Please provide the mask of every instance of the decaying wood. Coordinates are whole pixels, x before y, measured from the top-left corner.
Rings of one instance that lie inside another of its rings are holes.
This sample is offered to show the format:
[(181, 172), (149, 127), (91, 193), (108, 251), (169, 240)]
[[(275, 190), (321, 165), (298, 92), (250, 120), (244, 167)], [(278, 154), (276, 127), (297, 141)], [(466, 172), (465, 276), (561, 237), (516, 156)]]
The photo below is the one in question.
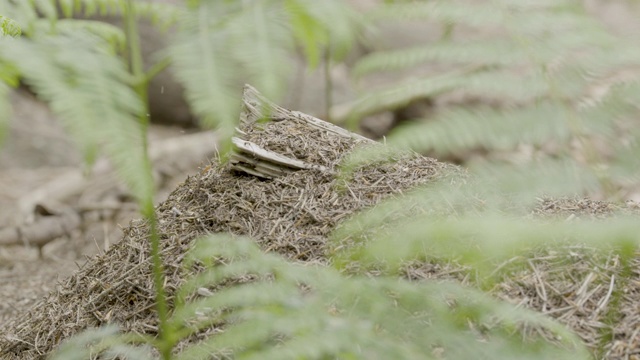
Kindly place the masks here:
[[(285, 175), (293, 171), (304, 169), (314, 169), (322, 171), (329, 171), (325, 166), (307, 163), (298, 159), (291, 158), (263, 148), (256, 144), (242, 139), (243, 131), (237, 130), (239, 136), (232, 139), (235, 148), (230, 160), (233, 170), (268, 179)], [(372, 142), (367, 138), (301, 112), (288, 110), (277, 105), (264, 98), (256, 89), (249, 85), (245, 85), (243, 97), (244, 106), (240, 119), (244, 126), (265, 119), (273, 121), (290, 121), (294, 119), (302, 122), (311, 129), (319, 129), (346, 138), (352, 138), (361, 141)]]
[(315, 169), (323, 171), (328, 170), (323, 166), (319, 165), (309, 164), (299, 160), (286, 157), (275, 152), (264, 149), (254, 143), (237, 138), (233, 138), (233, 143), (238, 151), (248, 154), (254, 157), (253, 159), (240, 155), (235, 156), (233, 161), (243, 164), (248, 164), (252, 165), (256, 168), (263, 168), (274, 173), (275, 176), (281, 176), (292, 170), (309, 169)]

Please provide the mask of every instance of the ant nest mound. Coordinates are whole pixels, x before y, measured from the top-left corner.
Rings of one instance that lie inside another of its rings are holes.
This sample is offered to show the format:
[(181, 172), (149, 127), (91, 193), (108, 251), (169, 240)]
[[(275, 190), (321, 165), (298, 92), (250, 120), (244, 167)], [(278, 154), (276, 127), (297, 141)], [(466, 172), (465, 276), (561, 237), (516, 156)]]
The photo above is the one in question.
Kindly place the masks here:
[[(467, 176), (462, 169), (413, 153), (397, 154), (376, 162), (354, 167), (345, 177), (337, 167), (355, 150), (368, 147), (374, 151), (384, 146), (308, 115), (279, 107), (261, 96), (254, 88), (247, 86), (244, 93), (244, 107), (232, 154), (226, 163), (207, 166), (199, 173), (189, 177), (157, 209), (168, 299), (171, 306), (177, 290), (193, 272), (181, 263), (195, 239), (207, 234), (224, 232), (251, 237), (266, 251), (279, 253), (291, 261), (319, 264), (327, 264), (328, 235), (343, 221), (351, 215), (391, 197), (400, 196), (413, 187), (445, 179), (453, 186), (464, 183)], [(144, 221), (133, 221), (126, 230), (123, 239), (104, 254), (92, 259), (27, 312), (4, 326), (0, 335), (0, 359), (41, 359), (57, 348), (61, 342), (86, 329), (116, 322), (123, 331), (154, 335), (157, 331), (158, 319), (154, 307), (154, 290), (148, 228)], [(546, 313), (571, 327), (591, 349), (604, 350), (608, 358), (615, 358), (639, 349), (633, 338), (640, 324), (635, 306), (640, 300), (637, 290), (616, 289), (619, 313), (611, 315), (607, 309), (616, 275), (625, 269), (637, 275), (640, 265), (635, 257), (626, 265), (610, 254), (599, 254), (586, 248), (536, 250), (527, 261), (528, 267), (523, 267), (498, 282), (492, 291), (495, 296)], [(435, 260), (409, 264), (402, 274), (411, 280), (448, 279), (474, 286), (473, 273), (451, 261)], [(533, 216), (577, 213), (598, 216), (613, 211), (608, 204), (582, 199), (544, 200)], [(197, 341), (220, 330), (212, 326), (186, 341)], [(602, 348), (602, 326), (608, 326), (613, 340)], [(609, 322), (612, 315), (619, 316), (619, 321)], [(619, 286), (633, 287), (630, 281)]]
[[(381, 163), (356, 168), (347, 180), (339, 179), (337, 166), (353, 149), (363, 146), (383, 146), (363, 137), (302, 113), (284, 109), (268, 101), (249, 85), (244, 90), (244, 106), (233, 152), (227, 163), (207, 166), (199, 173), (189, 177), (157, 209), (167, 290), (170, 302), (176, 290), (189, 275), (182, 265), (182, 259), (194, 240), (206, 234), (226, 232), (252, 237), (266, 251), (274, 251), (294, 261), (326, 263), (326, 239), (335, 226), (358, 210), (372, 206), (387, 197), (400, 194), (414, 186), (432, 181), (446, 174), (460, 171), (457, 167), (415, 154), (406, 154)], [(64, 340), (88, 328), (116, 322), (123, 331), (152, 334), (156, 331), (158, 322), (154, 307), (154, 289), (147, 224), (143, 221), (133, 221), (125, 231), (124, 237), (104, 254), (91, 259), (72, 276), (60, 283), (54, 291), (40, 301), (29, 311), (5, 326), (0, 334), (0, 358), (30, 359), (46, 356)]]

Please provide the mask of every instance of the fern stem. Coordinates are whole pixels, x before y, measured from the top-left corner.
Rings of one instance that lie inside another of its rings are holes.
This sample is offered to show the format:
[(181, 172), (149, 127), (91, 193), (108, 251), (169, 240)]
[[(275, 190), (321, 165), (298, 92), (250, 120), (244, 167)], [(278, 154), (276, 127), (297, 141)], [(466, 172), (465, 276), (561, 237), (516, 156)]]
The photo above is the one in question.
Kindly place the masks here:
[(148, 82), (168, 67), (171, 63), (171, 58), (169, 57), (165, 57), (160, 61), (151, 66), (151, 67), (146, 73), (144, 78), (145, 88), (148, 83)]
[(129, 47), (129, 65), (131, 74), (139, 81), (136, 84), (136, 91), (140, 92), (141, 85), (139, 80), (141, 75), (144, 73), (143, 68), (144, 68), (138, 33), (137, 22), (135, 11), (132, 0), (128, 0), (126, 15), (126, 31), (127, 43)]
[[(157, 346), (163, 360), (171, 360), (171, 352), (173, 345), (171, 339), (171, 335), (168, 331), (168, 310), (164, 286), (164, 274), (160, 252), (160, 240), (158, 228), (158, 221), (153, 203), (153, 191), (140, 200), (141, 210), (143, 215), (149, 223), (149, 240), (151, 244), (151, 252), (156, 301), (156, 309), (159, 321), (158, 330), (159, 339)], [(149, 124), (148, 113), (148, 102), (147, 85), (150, 75), (144, 73), (144, 68), (136, 16), (133, 0), (128, 0), (125, 15), (127, 44), (129, 45), (129, 69), (135, 81), (134, 88), (139, 97), (144, 104), (144, 111), (139, 118), (140, 129), (143, 142), (144, 169), (140, 170), (151, 174), (152, 168), (148, 153), (148, 143), (147, 132)], [(159, 67), (151, 70), (160, 72), (163, 62)]]
[(162, 264), (162, 260), (160, 256), (160, 239), (158, 229), (158, 222), (154, 207), (152, 202), (147, 201), (145, 204), (144, 215), (149, 222), (149, 234), (150, 238), (154, 281), (156, 295), (156, 308), (159, 320), (159, 341), (157, 345), (163, 359), (167, 360), (171, 359), (171, 352), (173, 345), (171, 340), (171, 336), (168, 331), (168, 314), (166, 298), (164, 290), (164, 273)]

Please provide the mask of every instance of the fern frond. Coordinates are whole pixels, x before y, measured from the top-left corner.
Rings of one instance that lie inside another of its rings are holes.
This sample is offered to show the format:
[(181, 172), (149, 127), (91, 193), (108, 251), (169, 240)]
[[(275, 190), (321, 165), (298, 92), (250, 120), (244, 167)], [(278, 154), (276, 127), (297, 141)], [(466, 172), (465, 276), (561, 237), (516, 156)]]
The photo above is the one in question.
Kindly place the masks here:
[(149, 346), (142, 346), (130, 345), (130, 343), (139, 343), (141, 340), (138, 335), (130, 336), (126, 334), (119, 334), (117, 326), (112, 325), (108, 325), (100, 328), (86, 330), (81, 334), (63, 343), (50, 359), (55, 360), (83, 360), (91, 358), (92, 354), (101, 353), (107, 358), (116, 358), (131, 359), (150, 360), (154, 358)]
[(100, 15), (113, 15), (120, 14), (125, 11), (126, 2), (118, 0), (58, 0), (62, 12), (65, 17), (71, 17), (75, 14), (82, 14), (87, 16)]
[(50, 0), (35, 0), (35, 6), (42, 15), (47, 19), (52, 22), (56, 21), (57, 15), (57, 10), (55, 6), (55, 2)]
[(558, 9), (558, 10), (575, 8), (580, 3), (574, 0), (561, 0), (557, 1), (553, 0), (521, 0), (523, 1), (515, 0), (498, 0), (493, 2), (497, 4), (504, 7), (517, 9), (522, 10), (529, 10), (552, 9)]
[(538, 2), (491, 2), (492, 6), (488, 6), (488, 2), (477, 2), (439, 1), (400, 3), (395, 3), (377, 7), (366, 15), (372, 20), (379, 21), (433, 20), (444, 23), (459, 24), (475, 27), (501, 28), (506, 24), (512, 23), (518, 24), (517, 28), (520, 33), (530, 35), (547, 33), (558, 26), (565, 30), (569, 27), (583, 26), (587, 28), (594, 23), (592, 19), (573, 10), (575, 2), (571, 0)]
[(287, 0), (284, 5), (284, 9), (289, 16), (293, 35), (297, 38), (303, 49), (309, 66), (312, 69), (316, 68), (320, 62), (322, 54), (321, 52), (328, 42), (328, 32), (307, 10), (307, 8), (296, 0)]
[[(386, 234), (386, 239), (403, 239), (401, 232), (406, 225), (405, 220), (417, 217), (415, 222), (416, 230), (422, 220), (433, 218), (436, 224), (447, 216), (452, 225), (461, 220), (460, 231), (474, 231), (473, 227), (467, 228), (463, 224), (467, 217), (473, 218), (496, 213), (507, 213), (523, 217), (530, 213), (534, 206), (537, 198), (546, 196), (559, 197), (567, 194), (584, 193), (597, 189), (600, 181), (591, 169), (563, 158), (558, 160), (545, 159), (535, 163), (517, 166), (484, 162), (476, 166), (471, 166), (474, 175), (464, 183), (453, 184), (447, 179), (417, 189), (402, 197), (383, 202), (372, 209), (365, 211), (340, 225), (332, 235), (336, 247), (367, 243), (376, 239), (378, 234)], [(358, 256), (343, 258), (337, 253), (336, 264), (345, 264)], [(460, 233), (452, 234), (444, 231), (443, 235), (465, 239)], [(521, 218), (503, 219), (518, 222)], [(396, 241), (395, 246), (402, 247), (401, 241)], [(425, 226), (425, 232), (431, 226)], [(476, 259), (485, 257), (476, 255)], [(502, 241), (496, 238), (496, 242)]]
[[(207, 126), (218, 125), (227, 135), (233, 131), (239, 108), (239, 96), (233, 89), (244, 82), (258, 84), (268, 97), (278, 98), (283, 89), (287, 79), (290, 61), (287, 55), (293, 48), (292, 39), (300, 39), (291, 33), (296, 29), (295, 18), (290, 11), (301, 16), (310, 16), (320, 24), (319, 16), (341, 8), (336, 1), (328, 1), (321, 4), (299, 0), (293, 6), (300, 7), (297, 12), (277, 3), (263, 2), (253, 2), (242, 7), (235, 3), (219, 3), (203, 2), (191, 9), (180, 19), (181, 27), (170, 49), (178, 77), (185, 86), (188, 99), (194, 110)], [(317, 29), (310, 34), (305, 35), (306, 41), (320, 44), (323, 40), (322, 31)], [(337, 29), (345, 25), (340, 25), (341, 19), (335, 20), (333, 24)], [(331, 32), (327, 24), (326, 29), (331, 40)]]
[(86, 31), (96, 35), (108, 42), (114, 50), (114, 53), (124, 50), (126, 43), (125, 35), (122, 29), (109, 23), (99, 21), (75, 19), (61, 19), (56, 22), (56, 29), (61, 33), (72, 33), (78, 31)]
[(11, 2), (3, 1), (0, 4), (0, 13), (6, 19), (11, 19), (16, 26), (21, 28), (21, 33), (28, 34), (32, 32), (32, 24), (38, 19), (37, 8), (28, 1)]
[(156, 1), (136, 1), (134, 3), (135, 13), (140, 17), (150, 19), (155, 24), (159, 26), (160, 28), (165, 30), (171, 26), (176, 25), (183, 11), (185, 11), (184, 6), (167, 3), (160, 3)]
[(615, 156), (606, 167), (606, 171), (610, 173), (613, 179), (615, 179), (618, 183), (634, 188), (640, 181), (640, 157), (637, 155), (640, 154), (640, 145), (638, 141), (640, 138), (640, 133), (636, 132), (634, 135), (634, 143), (621, 145), (616, 149)]
[(477, 41), (466, 43), (459, 43), (443, 42), (427, 46), (422, 46), (386, 52), (375, 52), (360, 59), (354, 69), (354, 75), (359, 77), (380, 71), (398, 70), (418, 65), (428, 61), (450, 64), (467, 64), (471, 62), (483, 65), (507, 65), (521, 63), (528, 60), (517, 48), (513, 42), (505, 40)]
[[(314, 23), (319, 24), (320, 28), (314, 33), (315, 43), (322, 45), (326, 42), (321, 31), (326, 33), (332, 59), (340, 60), (344, 58), (355, 43), (359, 28), (363, 26), (365, 22), (349, 4), (343, 1), (337, 0), (316, 1), (312, 0), (295, 0), (298, 5), (313, 19)], [(293, 31), (299, 30), (302, 26), (296, 26)]]
[[(530, 346), (514, 337), (505, 336), (501, 329), (521, 323), (536, 324), (563, 336), (566, 345), (586, 359), (584, 349), (579, 347), (576, 337), (561, 326), (546, 318), (496, 301), (489, 297), (453, 284), (417, 284), (390, 278), (345, 277), (331, 269), (298, 265), (261, 252), (254, 243), (243, 239), (219, 236), (202, 239), (208, 245), (195, 247), (191, 253), (198, 259), (214, 258), (220, 260), (220, 264), (204, 271), (230, 274), (254, 274), (250, 281), (240, 285), (219, 287), (221, 279), (231, 280), (225, 276), (215, 277), (208, 287), (217, 289), (207, 297), (179, 306), (175, 314), (179, 323), (226, 324), (224, 332), (189, 346), (176, 357), (180, 359), (206, 359), (215, 354), (254, 359), (317, 359), (333, 357), (422, 359), (431, 358), (434, 347), (442, 348), (445, 354), (454, 358), (467, 358), (483, 354), (499, 354), (505, 358), (547, 355), (562, 358), (569, 358), (570, 354), (551, 346)], [(469, 322), (481, 324), (494, 324), (486, 335), (487, 342), (477, 346), (474, 333), (464, 330)], [(456, 309), (449, 307), (445, 299), (456, 299)], [(235, 271), (224, 271), (229, 266), (235, 267)]]
[[(553, 35), (553, 39), (541, 39), (522, 41), (506, 38), (496, 38), (488, 40), (477, 40), (470, 42), (452, 42), (448, 41), (385, 52), (375, 52), (360, 59), (354, 69), (354, 75), (360, 77), (374, 72), (404, 69), (429, 62), (448, 64), (473, 64), (495, 66), (521, 67), (527, 65), (545, 64), (553, 62), (557, 68), (562, 55), (566, 57), (565, 62), (575, 67), (581, 60), (593, 64), (599, 64), (602, 69), (605, 65), (605, 61), (616, 61), (615, 65), (619, 65), (623, 57), (612, 57), (605, 54), (599, 54), (602, 60), (583, 54), (576, 59), (576, 51), (594, 50), (586, 46), (598, 45), (605, 46), (615, 40), (605, 32), (590, 28), (582, 31), (568, 31)], [(623, 58), (637, 60), (637, 51), (631, 50), (631, 54)]]
[[(619, 41), (610, 41), (607, 46), (601, 46), (584, 51), (578, 51), (572, 54), (568, 52), (551, 64), (549, 73), (552, 77), (557, 73), (561, 74), (569, 69), (580, 69), (584, 78), (587, 83), (580, 97), (585, 99), (579, 99), (578, 101), (585, 100), (590, 101), (589, 97), (592, 90), (601, 89), (615, 89), (619, 92), (618, 97), (623, 98), (631, 98), (632, 94), (622, 94), (620, 86), (627, 86), (640, 80), (640, 74), (637, 70), (640, 66), (640, 50), (631, 44)], [(610, 55), (615, 52), (615, 56)], [(604, 94), (611, 92), (608, 90)]]
[[(636, 184), (640, 183), (640, 155), (640, 130), (638, 130), (638, 119), (630, 116), (625, 119), (622, 119), (620, 129), (617, 134), (613, 134), (610, 138), (615, 145), (613, 155), (606, 170), (612, 174), (613, 178), (623, 184), (627, 184), (633, 188)], [(640, 85), (638, 83), (636, 99), (640, 99)], [(635, 114), (637, 116), (637, 108)]]
[(523, 10), (507, 18), (505, 23), (512, 36), (517, 36), (538, 37), (543, 36), (550, 39), (564, 32), (586, 32), (586, 34), (575, 34), (578, 36), (584, 36), (593, 41), (603, 40), (606, 35), (601, 25), (597, 20), (592, 17), (582, 13), (578, 12), (573, 9), (569, 9), (562, 11), (547, 11), (550, 9), (544, 9), (544, 11), (533, 11)]
[(227, 25), (229, 40), (234, 46), (228, 49), (241, 64), (243, 71), (243, 76), (249, 79), (270, 98), (280, 98), (288, 81), (293, 64), (289, 55), (293, 49), (293, 44), (287, 27), (283, 9), (279, 7), (269, 7), (263, 2), (258, 1), (253, 3), (238, 16), (233, 18)]
[(409, 81), (387, 89), (372, 91), (362, 95), (354, 104), (351, 108), (348, 117), (355, 120), (381, 110), (394, 109), (407, 104), (414, 100), (444, 93), (462, 85), (466, 78), (466, 74), (453, 73), (436, 76), (428, 79), (421, 79)]
[(486, 107), (478, 108), (455, 108), (448, 109), (436, 117), (419, 123), (413, 123), (394, 129), (387, 138), (388, 144), (402, 148), (423, 152), (434, 151), (441, 155), (446, 155), (460, 151), (478, 148), (490, 148), (500, 150), (512, 150), (519, 144), (525, 143), (539, 145), (555, 140), (564, 141), (571, 135), (565, 119), (568, 109), (563, 105), (547, 103), (542, 103), (537, 106), (529, 106), (508, 110), (494, 109)]
[[(570, 223), (556, 220), (546, 221), (516, 218), (489, 212), (480, 214), (462, 216), (456, 219), (431, 216), (418, 216), (409, 221), (404, 221), (392, 227), (382, 235), (349, 253), (349, 259), (341, 262), (358, 260), (369, 266), (385, 266), (397, 272), (407, 261), (430, 259), (452, 259), (461, 264), (470, 266), (485, 277), (495, 271), (497, 265), (515, 256), (524, 254), (543, 245), (548, 246), (553, 244), (580, 243), (600, 249), (613, 249), (617, 247), (624, 249), (635, 249), (640, 243), (640, 234), (637, 221), (633, 219), (621, 218), (604, 221), (575, 221)], [(478, 254), (491, 254), (487, 258)]]
[(149, 199), (152, 193), (153, 181), (148, 172), (139, 171), (148, 167), (143, 154), (143, 132), (137, 120), (144, 108), (143, 103), (130, 87), (131, 82), (124, 63), (112, 55), (108, 45), (101, 38), (88, 33), (77, 31), (66, 36), (42, 37), (33, 40), (18, 39), (10, 44), (1, 44), (0, 57), (17, 68), (24, 79), (36, 92), (40, 98), (50, 103), (52, 109), (72, 135), (89, 161), (94, 159), (99, 146), (103, 146), (113, 161), (116, 168), (131, 188), (134, 195)]
[(546, 96), (548, 92), (548, 84), (546, 80), (537, 74), (520, 74), (508, 71), (486, 71), (480, 66), (470, 66), (467, 70), (463, 69), (444, 74), (422, 79), (413, 80), (391, 86), (384, 89), (366, 92), (358, 99), (350, 110), (349, 118), (356, 119), (379, 111), (395, 109), (407, 104), (412, 101), (419, 99), (433, 97), (459, 89), (470, 96), (474, 96), (489, 100), (498, 100), (511, 104), (527, 103)]
[[(89, 17), (97, 15), (105, 16), (112, 15), (122, 15), (126, 10), (127, 2), (120, 0), (57, 0), (65, 17), (69, 18), (76, 14), (81, 14)], [(137, 0), (133, 2), (135, 14), (139, 17), (149, 19), (158, 26), (165, 29), (177, 22), (180, 13), (184, 10), (184, 6), (154, 1)], [(51, 1), (49, 0), (39, 0), (42, 1)]]
[[(19, 73), (13, 65), (3, 60), (1, 55), (0, 57), (0, 148), (8, 130), (12, 107), (9, 98), (11, 91), (11, 87), (17, 87), (19, 84)], [(5, 41), (8, 39), (0, 39), (0, 41)]]
[[(602, 179), (594, 168), (576, 161), (569, 157), (563, 157), (555, 158), (548, 157), (519, 165), (513, 165), (502, 162), (495, 162), (470, 164), (470, 171), (477, 176), (480, 182), (478, 187), (482, 189), (488, 189), (486, 202), (497, 208), (526, 210), (532, 207), (536, 198), (542, 196), (551, 196), (555, 197), (591, 194), (600, 189)], [(477, 193), (482, 197), (483, 191), (481, 190)]]
[[(583, 132), (589, 134), (597, 134), (613, 141), (617, 136), (620, 126), (628, 127), (627, 123), (636, 116), (639, 110), (636, 104), (640, 99), (640, 90), (634, 100), (632, 86), (621, 84), (613, 84), (609, 85), (603, 84), (605, 93), (601, 95), (596, 94), (583, 96), (576, 107), (577, 115), (580, 117), (581, 123), (584, 127)], [(630, 136), (633, 132), (627, 134)]]
[(105, 339), (108, 339), (116, 336), (118, 331), (117, 326), (107, 326), (99, 328), (88, 330), (76, 336), (70, 341), (63, 343), (53, 356), (52, 360), (72, 360), (83, 360), (89, 357), (93, 349), (90, 347), (96, 345)]
[(201, 4), (198, 8), (190, 10), (184, 14), (181, 20), (181, 28), (170, 47), (171, 58), (175, 66), (175, 72), (178, 79), (185, 85), (187, 98), (193, 112), (200, 117), (204, 125), (211, 127), (219, 126), (228, 136), (232, 133), (236, 120), (236, 115), (239, 111), (239, 88), (237, 93), (233, 91), (234, 83), (239, 71), (237, 64), (229, 52), (231, 47), (230, 40), (221, 23), (227, 19), (219, 17), (225, 10), (223, 5), (206, 2)]
[(0, 37), (5, 36), (18, 37), (21, 33), (21, 29), (19, 25), (13, 20), (7, 17), (0, 15)]

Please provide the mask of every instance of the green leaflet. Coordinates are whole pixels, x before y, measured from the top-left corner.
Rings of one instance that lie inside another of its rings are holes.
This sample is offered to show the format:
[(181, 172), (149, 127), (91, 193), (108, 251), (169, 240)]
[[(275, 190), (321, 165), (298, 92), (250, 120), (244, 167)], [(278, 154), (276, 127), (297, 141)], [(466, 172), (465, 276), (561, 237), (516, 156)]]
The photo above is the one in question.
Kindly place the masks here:
[(0, 37), (4, 36), (17, 37), (21, 35), (21, 29), (19, 25), (13, 20), (7, 17), (0, 15)]
[(320, 62), (322, 56), (323, 48), (328, 44), (328, 32), (312, 15), (308, 13), (304, 5), (300, 1), (294, 0), (285, 0), (285, 9), (289, 15), (293, 34), (302, 45), (310, 68), (315, 69)]
[(53, 37), (43, 37), (35, 40), (19, 39), (2, 49), (3, 57), (19, 70), (25, 82), (34, 88), (41, 98), (49, 103), (53, 111), (58, 115), (85, 155), (85, 159), (90, 163), (95, 159), (99, 147), (103, 146), (112, 159), (121, 176), (125, 179), (135, 195), (141, 198), (149, 198), (154, 182), (141, 170), (148, 166), (144, 160), (142, 148), (144, 135), (137, 121), (143, 110), (142, 102), (131, 89), (127, 72), (123, 62), (113, 56), (105, 42), (94, 35), (79, 30), (70, 34)]

